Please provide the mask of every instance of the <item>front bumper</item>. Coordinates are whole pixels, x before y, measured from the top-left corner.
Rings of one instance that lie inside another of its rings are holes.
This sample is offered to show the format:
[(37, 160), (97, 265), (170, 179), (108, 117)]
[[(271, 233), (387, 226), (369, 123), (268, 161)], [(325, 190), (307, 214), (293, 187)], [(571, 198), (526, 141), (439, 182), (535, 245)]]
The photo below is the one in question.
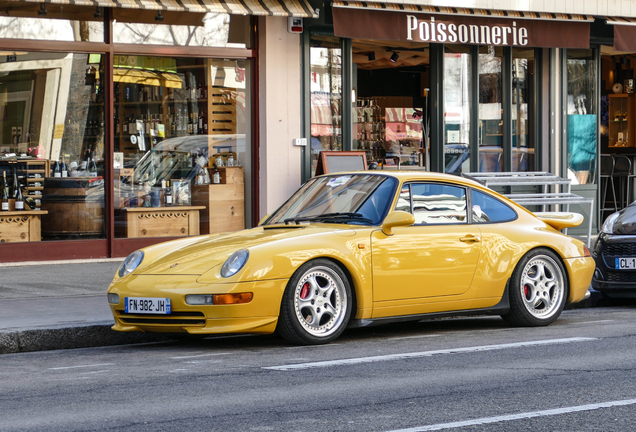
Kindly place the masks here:
[(598, 238), (592, 254), (596, 264), (596, 268), (592, 280), (592, 287), (596, 290), (609, 294), (614, 294), (622, 296), (632, 296), (636, 295), (636, 270), (620, 270), (616, 268), (616, 258), (636, 257), (636, 236), (632, 235), (610, 235), (602, 233)]
[[(287, 280), (275, 280), (222, 284), (201, 284), (196, 282), (196, 276), (188, 275), (161, 276), (157, 275), (132, 275), (113, 282), (107, 292), (119, 294), (120, 300), (118, 304), (109, 304), (115, 320), (114, 331), (137, 331), (167, 333), (215, 334), (230, 333), (273, 333), (276, 327), (283, 293), (287, 284)], [(135, 314), (125, 313), (125, 297), (168, 297), (171, 302), (171, 314)], [(185, 303), (185, 296), (191, 294), (222, 294), (252, 292), (254, 297), (250, 303), (224, 305), (189, 305)]]

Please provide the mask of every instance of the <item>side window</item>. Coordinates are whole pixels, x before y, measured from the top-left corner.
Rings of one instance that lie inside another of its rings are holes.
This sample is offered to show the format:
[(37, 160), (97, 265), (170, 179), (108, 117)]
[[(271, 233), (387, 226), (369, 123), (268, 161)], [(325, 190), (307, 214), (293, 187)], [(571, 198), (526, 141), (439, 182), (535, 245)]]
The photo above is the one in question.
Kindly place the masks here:
[(497, 223), (509, 221), (516, 219), (517, 215), (511, 208), (498, 200), (482, 192), (472, 190), (472, 223)]
[(411, 183), (410, 188), (412, 196), (412, 212), (415, 218), (415, 224), (463, 224), (467, 223), (467, 210), (466, 189), (459, 187), (449, 185), (432, 183)]
[(411, 205), (410, 203), (411, 199), (410, 186), (407, 184), (405, 184), (400, 191), (399, 197), (394, 210), (398, 210), (407, 212), (411, 213)]

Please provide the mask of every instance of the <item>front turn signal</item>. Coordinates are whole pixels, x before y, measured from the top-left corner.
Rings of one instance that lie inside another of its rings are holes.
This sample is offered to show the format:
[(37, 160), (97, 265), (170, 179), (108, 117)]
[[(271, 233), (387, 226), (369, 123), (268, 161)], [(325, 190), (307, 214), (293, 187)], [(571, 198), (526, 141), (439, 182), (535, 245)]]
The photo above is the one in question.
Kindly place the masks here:
[(584, 246), (584, 257), (591, 257), (591, 254), (587, 246)]
[(248, 303), (252, 301), (253, 297), (253, 293), (239, 293), (237, 294), (227, 294), (213, 295), (213, 302), (215, 305), (230, 304), (237, 304)]

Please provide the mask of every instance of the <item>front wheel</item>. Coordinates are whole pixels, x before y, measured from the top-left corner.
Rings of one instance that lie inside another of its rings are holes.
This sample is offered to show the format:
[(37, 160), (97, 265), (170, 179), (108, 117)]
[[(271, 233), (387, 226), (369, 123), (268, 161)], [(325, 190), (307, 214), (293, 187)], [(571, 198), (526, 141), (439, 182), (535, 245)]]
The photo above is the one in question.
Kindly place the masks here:
[(560, 260), (552, 251), (545, 249), (536, 249), (525, 255), (519, 262), (512, 275), (509, 288), (510, 312), (502, 316), (508, 323), (518, 326), (542, 326), (549, 325), (557, 319), (564, 308), (568, 293), (567, 280), (563, 266)]
[(324, 344), (333, 341), (343, 332), (349, 320), (352, 306), (352, 298), (351, 289), (347, 278), (341, 268), (331, 261), (324, 259), (316, 259), (303, 264), (294, 274), (290, 280), (283, 296), (277, 330), (281, 336), (292, 343), (304, 345)]

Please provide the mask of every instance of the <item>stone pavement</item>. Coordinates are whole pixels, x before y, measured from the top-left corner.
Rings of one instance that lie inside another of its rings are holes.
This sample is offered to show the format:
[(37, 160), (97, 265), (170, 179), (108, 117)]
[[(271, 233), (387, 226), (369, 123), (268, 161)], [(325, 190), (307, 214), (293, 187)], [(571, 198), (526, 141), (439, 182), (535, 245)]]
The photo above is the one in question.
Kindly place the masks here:
[(161, 340), (166, 338), (151, 334), (114, 332), (110, 328), (114, 323), (106, 297), (106, 290), (123, 259), (110, 259), (108, 260), (87, 260), (67, 262), (0, 264), (0, 354), (53, 349), (63, 349), (134, 343)]

